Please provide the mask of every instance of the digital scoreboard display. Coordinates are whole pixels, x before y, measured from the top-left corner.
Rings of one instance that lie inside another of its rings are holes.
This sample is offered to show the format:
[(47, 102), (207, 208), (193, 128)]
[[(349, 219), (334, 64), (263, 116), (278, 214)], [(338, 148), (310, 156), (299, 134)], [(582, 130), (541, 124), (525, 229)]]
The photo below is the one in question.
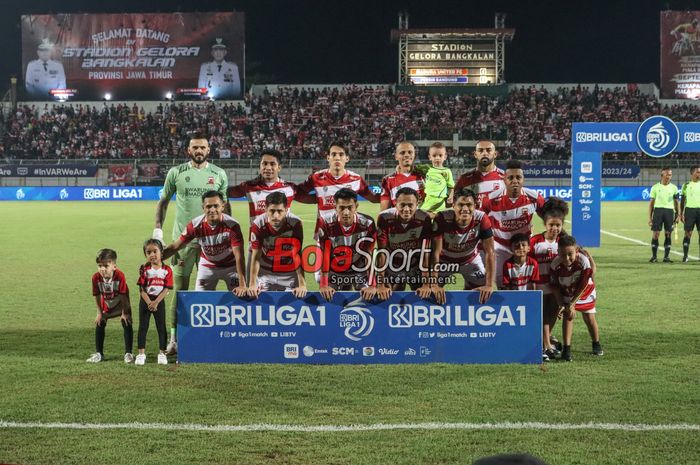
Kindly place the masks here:
[(494, 40), (456, 39), (444, 40), (409, 38), (407, 46), (407, 61), (408, 77), (411, 83), (418, 85), (475, 85), (496, 84), (497, 77), (496, 44)]

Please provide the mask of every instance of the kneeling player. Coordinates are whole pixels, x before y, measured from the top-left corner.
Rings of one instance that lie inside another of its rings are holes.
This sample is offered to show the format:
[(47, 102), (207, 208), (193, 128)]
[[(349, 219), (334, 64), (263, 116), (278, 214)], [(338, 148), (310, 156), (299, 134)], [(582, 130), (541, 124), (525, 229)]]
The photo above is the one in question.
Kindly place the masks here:
[(567, 361), (572, 361), (571, 349), (573, 325), (576, 310), (582, 313), (592, 341), (592, 354), (597, 355), (603, 355), (603, 351), (600, 343), (598, 326), (595, 315), (596, 289), (592, 278), (594, 272), (591, 262), (579, 248), (573, 236), (559, 236), (558, 249), (560, 254), (552, 261), (550, 269), (550, 281), (553, 292), (563, 314), (563, 330), (564, 344), (561, 359)]
[(433, 293), (430, 285), (429, 252), (424, 246), (429, 243), (432, 233), (432, 222), (430, 216), (425, 212), (418, 209), (418, 193), (413, 189), (405, 187), (397, 190), (396, 207), (388, 209), (380, 213), (377, 226), (378, 248), (376, 256), (377, 282), (377, 295), (382, 301), (390, 297), (392, 291), (402, 291), (407, 284), (423, 298), (427, 298)]
[(375, 293), (376, 287), (370, 285), (371, 256), (376, 240), (376, 228), (372, 218), (357, 211), (358, 204), (357, 195), (352, 189), (343, 188), (334, 193), (335, 213), (327, 219), (321, 218), (319, 222), (319, 246), (325, 261), (322, 266), (320, 278), (320, 292), (325, 299), (331, 300), (336, 291), (360, 290), (364, 299), (371, 299)]
[(261, 291), (291, 291), (296, 297), (301, 298), (305, 296), (307, 291), (303, 268), (298, 259), (294, 259), (298, 254), (303, 244), (303, 227), (300, 218), (288, 211), (287, 196), (282, 192), (274, 192), (267, 195), (265, 199), (265, 214), (255, 219), (251, 227), (250, 239), (252, 251), (250, 273), (250, 284), (247, 292), (249, 296), (257, 298)]
[(229, 291), (240, 297), (246, 295), (245, 266), (245, 258), (242, 251), (243, 247), (243, 240), (239, 223), (232, 217), (223, 213), (225, 207), (223, 196), (217, 191), (208, 191), (202, 195), (202, 205), (204, 214), (195, 218), (187, 224), (185, 231), (178, 239), (164, 249), (163, 254), (163, 259), (170, 257), (192, 240), (197, 238), (201, 248), (200, 262), (197, 275), (195, 290), (215, 290), (219, 280), (224, 280)]
[[(484, 212), (476, 210), (477, 196), (471, 189), (463, 188), (455, 193), (452, 209), (441, 211), (436, 215), (433, 225), (434, 235), (432, 241), (433, 267), (439, 277), (438, 285), (433, 287), (438, 303), (445, 303), (444, 285), (448, 278), (458, 272), (464, 277), (464, 290), (477, 289), (480, 293), (480, 300), (483, 304), (489, 299), (493, 291), (494, 268), (495, 264), (493, 234), (490, 220)], [(486, 267), (478, 251), (479, 243), (483, 248), (486, 261)]]

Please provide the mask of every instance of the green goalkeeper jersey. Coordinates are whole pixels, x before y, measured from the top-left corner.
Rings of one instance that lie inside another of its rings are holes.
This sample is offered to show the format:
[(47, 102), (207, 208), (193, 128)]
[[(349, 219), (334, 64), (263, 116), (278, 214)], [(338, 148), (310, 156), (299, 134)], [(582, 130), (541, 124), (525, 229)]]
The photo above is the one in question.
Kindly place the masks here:
[(674, 201), (678, 195), (678, 189), (676, 185), (671, 183), (665, 185), (661, 183), (658, 183), (651, 187), (650, 198), (654, 199), (654, 208), (674, 209)]
[(448, 195), (448, 189), (454, 188), (455, 184), (451, 170), (445, 167), (437, 168), (430, 165), (422, 165), (424, 170), (427, 166), (427, 171), (425, 172), (424, 191), (426, 197), (446, 198)]
[(688, 181), (683, 185), (681, 194), (685, 199), (685, 208), (700, 208), (700, 181)]
[(210, 163), (199, 169), (193, 167), (191, 163), (187, 162), (170, 169), (167, 175), (161, 197), (169, 199), (177, 193), (176, 202), (177, 208), (173, 230), (173, 240), (177, 240), (188, 224), (194, 218), (203, 214), (201, 197), (206, 191), (215, 190), (221, 193), (225, 202), (228, 183), (227, 176), (224, 170)]

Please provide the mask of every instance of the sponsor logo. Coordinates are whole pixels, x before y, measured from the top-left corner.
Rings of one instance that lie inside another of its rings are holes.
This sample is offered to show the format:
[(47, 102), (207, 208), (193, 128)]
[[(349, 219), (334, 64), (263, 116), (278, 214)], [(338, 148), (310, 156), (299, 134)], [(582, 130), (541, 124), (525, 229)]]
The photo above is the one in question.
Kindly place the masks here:
[(16, 196), (17, 200), (23, 200), (25, 197), (26, 196), (23, 190), (24, 189), (18, 189), (16, 192)]
[(65, 188), (60, 190), (59, 195), (60, 199), (63, 200), (67, 199), (69, 196), (68, 192)]
[(581, 191), (581, 196), (584, 198), (590, 198), (591, 196), (591, 191), (589, 190), (585, 190)]
[[(524, 326), (526, 322), (526, 309), (525, 305), (519, 305), (514, 308), (506, 305), (499, 306), (479, 305), (429, 305), (390, 304), (388, 308), (389, 328), (400, 328), (446, 326)], [(436, 334), (425, 331), (418, 334), (420, 338), (429, 338)]]
[(653, 157), (663, 157), (673, 152), (677, 146), (680, 140), (680, 131), (676, 124), (670, 119), (664, 116), (657, 115), (649, 118), (642, 122), (637, 131), (637, 143), (643, 152)]
[(190, 309), (191, 323), (192, 327), (214, 327), (214, 305), (210, 304), (191, 304)]
[(17, 174), (21, 176), (26, 176), (28, 173), (28, 168), (26, 167), (18, 167), (17, 170)]
[(590, 220), (592, 218), (591, 214), (587, 213), (584, 213), (582, 217), (584, 221)]
[(380, 348), (378, 351), (379, 355), (389, 355), (394, 356), (399, 354), (399, 350), (398, 349), (384, 348)]
[(375, 354), (375, 348), (370, 346), (371, 347), (363, 347), (363, 348), (362, 352), (363, 356), (374, 356)]
[(349, 347), (334, 347), (332, 350), (332, 355), (341, 356), (353, 356), (357, 353), (357, 349)]
[(298, 359), (299, 357), (299, 348), (298, 344), (285, 344), (284, 347), (284, 358), (289, 359)]
[(409, 348), (405, 350), (404, 353), (405, 356), (414, 356), (417, 354), (416, 350), (412, 348)]
[(328, 350), (326, 349), (320, 349), (312, 347), (307, 345), (302, 349), (302, 353), (307, 357), (311, 357), (317, 354), (328, 354)]
[(650, 190), (647, 188), (645, 188), (642, 192), (642, 197), (644, 200), (648, 200), (650, 197)]
[(422, 357), (424, 358), (430, 355), (432, 351), (427, 347), (423, 346), (421, 346), (420, 349), (420, 357)]
[(577, 143), (600, 142), (633, 142), (633, 133), (607, 132), (577, 132), (575, 138)]
[(593, 169), (593, 165), (592, 162), (582, 162), (581, 165), (580, 170), (581, 168), (581, 173), (585, 173), (588, 174), (592, 173)]
[[(313, 309), (306, 305), (295, 307), (288, 305), (261, 305), (252, 303), (247, 305), (235, 305), (191, 304), (190, 311), (192, 327), (232, 326), (239, 327), (258, 326), (326, 326), (325, 306), (318, 306)], [(288, 332), (279, 333), (280, 337), (293, 336)]]
[(683, 138), (684, 142), (689, 143), (691, 143), (700, 142), (700, 132), (685, 132)]
[(340, 313), (340, 327), (345, 329), (344, 333), (347, 338), (353, 341), (359, 341), (370, 334), (374, 327), (374, 319), (370, 310), (362, 306), (363, 302), (361, 298), (358, 299), (348, 304)]

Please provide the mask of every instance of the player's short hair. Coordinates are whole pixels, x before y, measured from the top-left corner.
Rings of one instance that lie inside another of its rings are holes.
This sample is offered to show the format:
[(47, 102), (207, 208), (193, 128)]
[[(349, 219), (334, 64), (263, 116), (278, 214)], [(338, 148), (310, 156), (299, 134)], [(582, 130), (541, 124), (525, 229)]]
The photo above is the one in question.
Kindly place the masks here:
[(341, 188), (335, 193), (333, 197), (336, 202), (341, 199), (346, 200), (352, 200), (357, 202), (358, 198), (356, 192), (348, 188)]
[(523, 169), (523, 165), (522, 164), (519, 160), (515, 159), (509, 159), (506, 164), (505, 170), (513, 169)]
[(334, 146), (341, 148), (342, 148), (346, 155), (349, 155), (349, 151), (346, 144), (342, 141), (338, 140), (335, 140), (330, 143), (328, 147), (329, 152), (330, 154), (330, 149)]
[(99, 250), (96, 257), (96, 263), (98, 264), (102, 262), (109, 261), (116, 263), (117, 259), (117, 252), (112, 249), (106, 248), (102, 248), (104, 249)]
[[(496, 147), (496, 146), (495, 142), (489, 139), (481, 139), (477, 140), (477, 145), (483, 142), (492, 144), (492, 146), (493, 144), (495, 149)], [(476, 146), (475, 147), (476, 149)]]
[(558, 245), (559, 249), (562, 249), (566, 247), (573, 246), (577, 246), (577, 242), (574, 236), (567, 234), (565, 235), (560, 235), (559, 239), (558, 240)]
[(160, 240), (153, 238), (149, 238), (144, 242), (143, 246), (143, 250), (144, 256), (146, 253), (146, 248), (150, 245), (156, 245), (159, 249), (162, 254), (163, 250), (163, 244)]
[(418, 192), (415, 190), (409, 187), (401, 187), (396, 193), (396, 198), (397, 198), (401, 195), (411, 195), (415, 197), (418, 201)]
[(202, 202), (209, 198), (217, 197), (223, 202), (224, 202), (224, 198), (222, 194), (218, 191), (214, 190), (210, 190), (206, 192), (201, 196)]
[(456, 200), (461, 197), (471, 197), (476, 202), (474, 203), (478, 203), (478, 198), (476, 193), (471, 189), (464, 187), (457, 190), (454, 194), (454, 199)]
[(278, 164), (281, 164), (282, 158), (282, 153), (276, 150), (272, 149), (264, 149), (260, 154), (261, 158), (266, 155), (271, 156), (275, 158)]
[(191, 140), (204, 139), (208, 141), (208, 137), (207, 136), (204, 132), (200, 131), (195, 131), (191, 133), (189, 138), (190, 142)]
[(524, 242), (528, 243), (529, 246), (530, 237), (528, 234), (522, 233), (518, 233), (514, 235), (513, 235), (511, 239), (511, 246), (514, 246), (519, 243)]
[(446, 146), (442, 143), (438, 141), (434, 142), (429, 146), (429, 150), (431, 148), (442, 149), (446, 149)]
[(273, 192), (267, 195), (265, 199), (265, 206), (276, 205), (280, 204), (287, 205), (287, 197), (283, 192), (277, 191), (278, 192)]
[(569, 207), (567, 202), (557, 197), (549, 197), (545, 202), (542, 208), (542, 217), (546, 223), (547, 218), (558, 218), (562, 220), (562, 222), (569, 212)]
[(673, 169), (669, 166), (663, 166), (660, 171), (662, 172), (671, 170)]
[(694, 170), (700, 169), (700, 165), (693, 165), (690, 167), (690, 171), (691, 175), (696, 171)]

